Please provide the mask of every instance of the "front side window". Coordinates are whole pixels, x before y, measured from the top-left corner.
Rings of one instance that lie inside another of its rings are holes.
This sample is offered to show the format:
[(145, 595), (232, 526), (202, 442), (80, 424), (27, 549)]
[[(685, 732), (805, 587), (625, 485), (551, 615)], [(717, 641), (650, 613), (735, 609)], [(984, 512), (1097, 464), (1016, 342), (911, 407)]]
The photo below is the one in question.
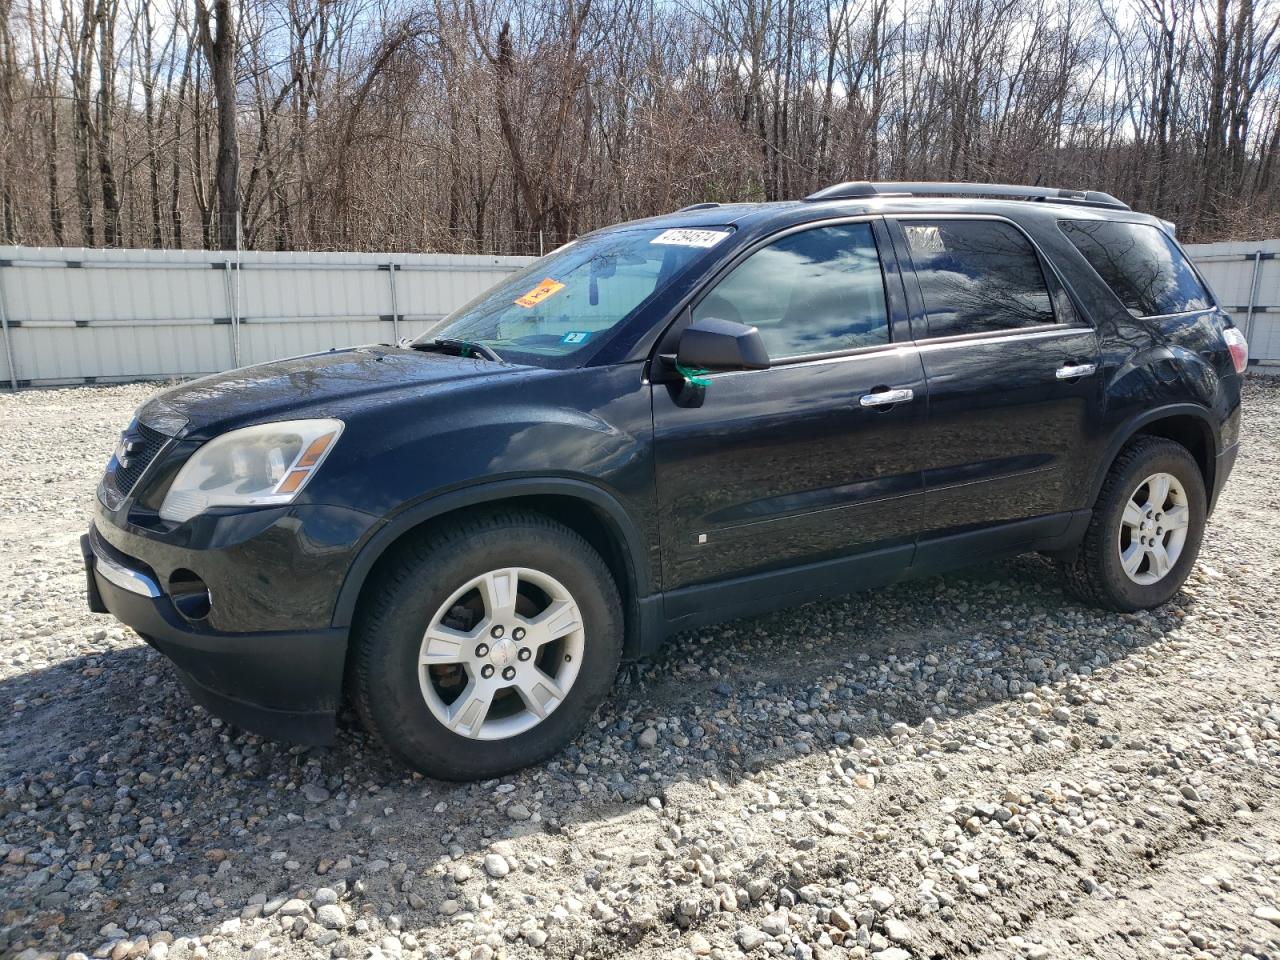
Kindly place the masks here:
[(923, 298), (930, 338), (1016, 329), (1056, 323), (1051, 299), (1039, 258), (1026, 236), (1014, 226), (997, 220), (906, 220), (902, 225)]
[(881, 345), (890, 340), (883, 274), (871, 224), (848, 223), (810, 229), (788, 235), (755, 252), (735, 268), (693, 311), (693, 320), (714, 317), (757, 326), (772, 360)]
[(552, 367), (571, 367), (650, 298), (733, 233), (730, 227), (692, 229), (626, 228), (589, 235), (549, 253), (460, 308), (418, 338), (419, 344), (441, 338), (485, 347), (506, 361)]
[(1060, 228), (1131, 314), (1137, 317), (1161, 316), (1202, 310), (1210, 307), (1210, 297), (1186, 258), (1168, 235), (1153, 225), (1110, 221), (1059, 221)]

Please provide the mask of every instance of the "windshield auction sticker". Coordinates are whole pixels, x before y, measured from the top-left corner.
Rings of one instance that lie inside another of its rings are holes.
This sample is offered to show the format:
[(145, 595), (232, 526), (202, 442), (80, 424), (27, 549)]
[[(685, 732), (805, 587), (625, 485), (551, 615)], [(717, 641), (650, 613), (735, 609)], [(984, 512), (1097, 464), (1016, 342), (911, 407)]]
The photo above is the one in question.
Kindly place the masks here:
[(729, 231), (678, 228), (665, 230), (650, 241), (651, 244), (672, 245), (706, 248), (712, 247), (730, 235)]
[(536, 286), (514, 301), (515, 304), (525, 308), (532, 308), (564, 288), (565, 284), (550, 278), (545, 278)]

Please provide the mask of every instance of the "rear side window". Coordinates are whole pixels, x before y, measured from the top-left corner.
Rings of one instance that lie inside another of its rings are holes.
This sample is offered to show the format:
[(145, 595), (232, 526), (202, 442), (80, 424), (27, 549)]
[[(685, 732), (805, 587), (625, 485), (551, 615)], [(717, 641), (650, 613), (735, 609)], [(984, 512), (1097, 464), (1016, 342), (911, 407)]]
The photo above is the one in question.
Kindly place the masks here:
[(950, 336), (1007, 330), (1056, 323), (1049, 291), (1038, 256), (1028, 239), (1013, 225), (999, 221), (915, 220), (901, 222), (923, 297), (930, 337)]
[(714, 317), (756, 326), (772, 359), (848, 350), (888, 343), (889, 331), (885, 292), (879, 256), (870, 223), (849, 223), (811, 229), (787, 235), (750, 255), (701, 301), (693, 311), (693, 320)]
[(1207, 309), (1210, 305), (1209, 295), (1180, 250), (1163, 231), (1152, 225), (1106, 221), (1059, 221), (1060, 228), (1133, 316), (1142, 317), (1169, 315)]

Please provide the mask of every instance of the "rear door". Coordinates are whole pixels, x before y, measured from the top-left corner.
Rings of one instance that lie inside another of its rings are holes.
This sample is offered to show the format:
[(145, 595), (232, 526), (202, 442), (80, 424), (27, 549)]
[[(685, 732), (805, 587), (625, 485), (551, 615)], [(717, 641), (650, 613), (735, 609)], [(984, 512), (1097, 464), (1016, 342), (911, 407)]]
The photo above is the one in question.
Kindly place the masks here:
[[(1090, 469), (1084, 440), (1101, 408), (1097, 333), (1077, 314), (1052, 270), (1022, 228), (1005, 219), (969, 217), (898, 217), (892, 227), (908, 282), (913, 331), (929, 387), (929, 420), (924, 432), (927, 461), (923, 467), (931, 535), (986, 530), (997, 547), (1065, 531), (1067, 511), (1081, 506)], [(967, 550), (984, 542), (982, 537), (956, 538), (955, 549)], [(928, 551), (922, 547), (920, 565), (928, 566)]]
[[(757, 325), (773, 361), (771, 369), (710, 374), (700, 406), (681, 406), (678, 389), (661, 383), (653, 386), (657, 486), (664, 557), (664, 587), (668, 591), (881, 548), (876, 572), (889, 576), (909, 563), (920, 516), (923, 485), (917, 440), (925, 419), (924, 372), (910, 344), (903, 291), (883, 222), (878, 219), (812, 225), (785, 233), (746, 256), (693, 305), (690, 319), (714, 317)], [(786, 592), (787, 587), (761, 582), (761, 589)], [(889, 250), (887, 266), (882, 266), (879, 249)], [(689, 611), (669, 610), (675, 618)]]

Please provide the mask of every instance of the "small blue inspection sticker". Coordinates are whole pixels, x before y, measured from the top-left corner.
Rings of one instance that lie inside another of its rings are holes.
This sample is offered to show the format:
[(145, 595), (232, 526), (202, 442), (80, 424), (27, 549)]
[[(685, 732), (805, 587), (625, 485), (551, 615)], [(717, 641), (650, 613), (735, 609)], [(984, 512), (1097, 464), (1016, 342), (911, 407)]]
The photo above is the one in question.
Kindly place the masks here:
[(589, 331), (570, 331), (563, 335), (560, 342), (563, 344), (577, 344), (585, 342), (592, 333)]

